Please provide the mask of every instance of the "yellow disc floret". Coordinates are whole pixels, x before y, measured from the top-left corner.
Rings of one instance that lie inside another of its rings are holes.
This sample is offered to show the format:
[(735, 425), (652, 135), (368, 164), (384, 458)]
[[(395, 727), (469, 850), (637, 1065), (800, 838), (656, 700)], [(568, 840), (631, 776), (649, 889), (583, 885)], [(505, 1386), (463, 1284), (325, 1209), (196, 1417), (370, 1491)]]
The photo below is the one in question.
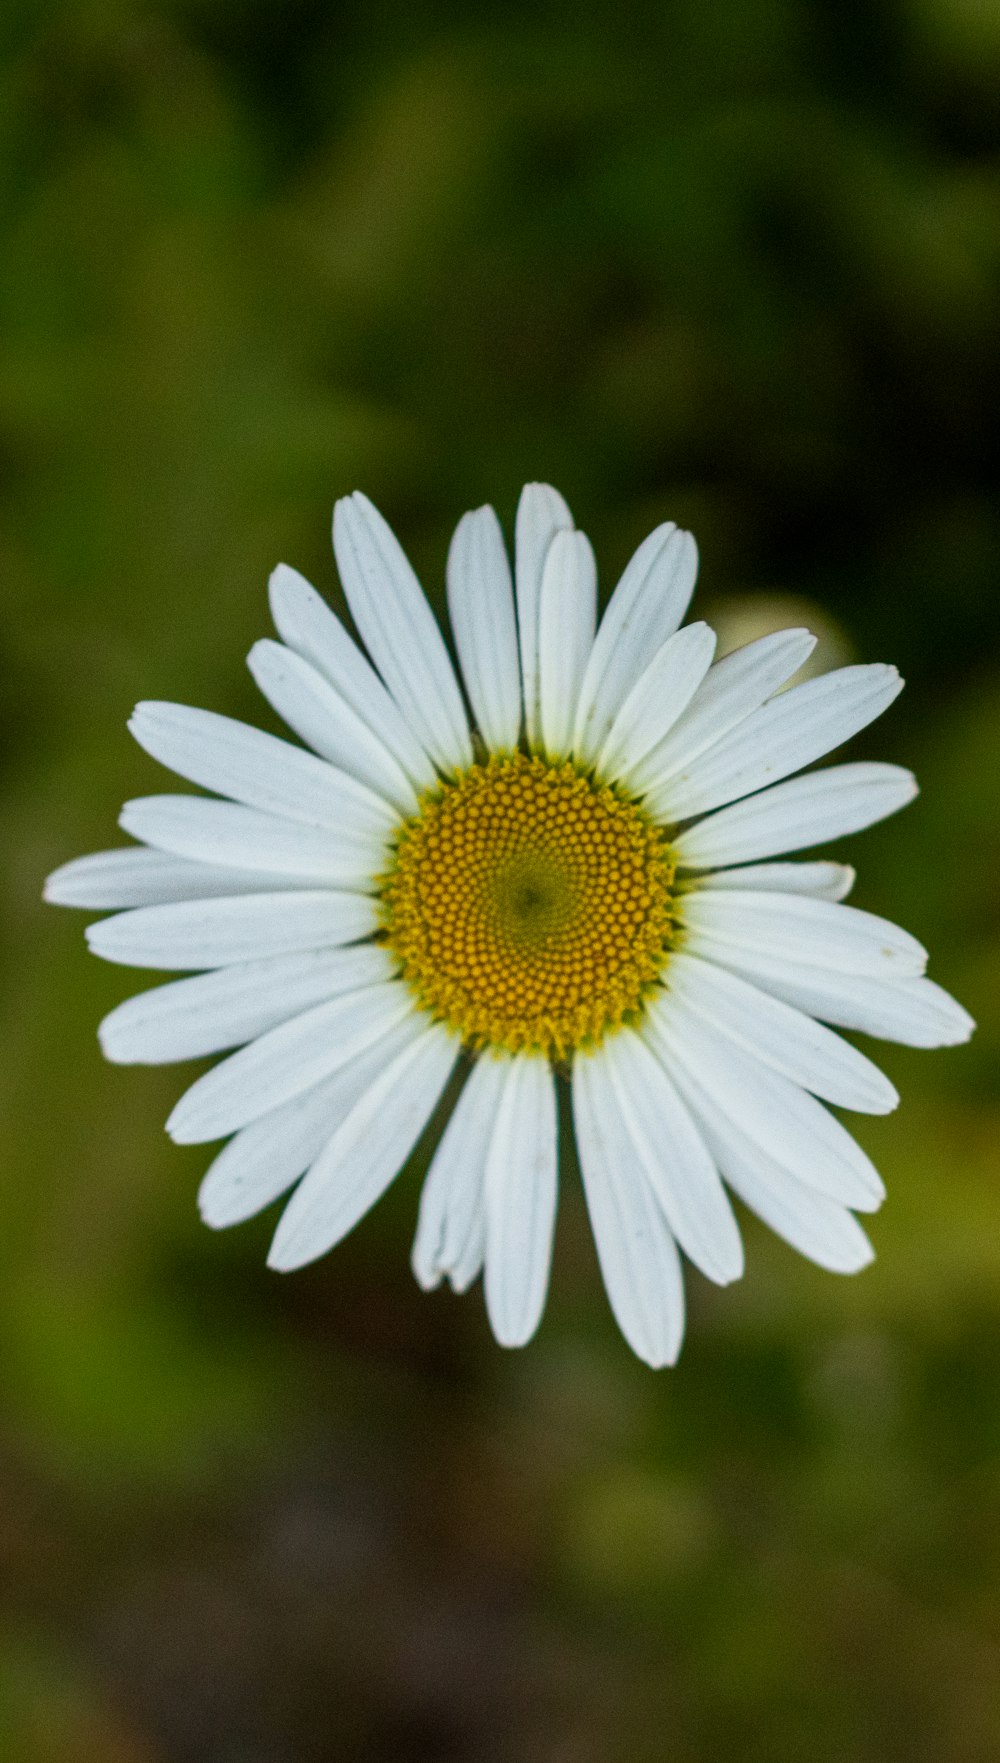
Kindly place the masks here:
[(636, 1014), (664, 964), (672, 936), (671, 891), (674, 864), (664, 834), (637, 805), (582, 773), (570, 762), (555, 763), (517, 753), (474, 764), (421, 799), (420, 809), (399, 830), (394, 867), (381, 883), (384, 938), (421, 1005), (456, 1031), (475, 1049), (535, 1050), (560, 1061), (582, 1045), (593, 1045)]

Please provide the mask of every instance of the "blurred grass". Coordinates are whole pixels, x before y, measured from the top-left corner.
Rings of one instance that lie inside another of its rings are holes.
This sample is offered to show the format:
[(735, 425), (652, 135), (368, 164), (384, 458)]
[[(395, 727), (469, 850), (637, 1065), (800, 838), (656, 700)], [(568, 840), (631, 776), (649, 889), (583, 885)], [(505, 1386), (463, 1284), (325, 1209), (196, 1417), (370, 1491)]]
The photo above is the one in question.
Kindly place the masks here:
[[(1000, 1748), (998, 934), (997, 286), (1000, 267), (1000, 14), (975, 0), (674, 4), (625, 10), (373, 4), (335, 14), (309, 0), (9, 2), (0, 25), (0, 669), (0, 789), (3, 799), (0, 1325), (0, 1747), (13, 1763), (310, 1763), (322, 1759), (702, 1760), (731, 1754), (762, 1763), (992, 1763)], [(551, 1304), (537, 1344), (511, 1357), (491, 1345), (478, 1298), (421, 1297), (406, 1268), (417, 1172), (328, 1261), (286, 1283), (263, 1271), (269, 1220), (217, 1238), (197, 1225), (193, 1196), (205, 1156), (172, 1148), (160, 1132), (178, 1074), (104, 1067), (92, 1030), (135, 979), (85, 957), (78, 919), (41, 910), (41, 877), (70, 854), (112, 843), (118, 802), (156, 786), (123, 726), (135, 697), (174, 697), (260, 718), (240, 657), (265, 627), (266, 572), (283, 556), (338, 599), (327, 535), (333, 497), (361, 484), (386, 509), (439, 605), (446, 538), (462, 509), (491, 499), (509, 524), (521, 481), (556, 481), (595, 540), (606, 587), (645, 530), (669, 515), (696, 529), (705, 603), (737, 625), (792, 594), (849, 653), (900, 661), (911, 689), (863, 750), (916, 766), (925, 792), (908, 814), (856, 842), (860, 903), (898, 917), (932, 946), (934, 970), (980, 1017), (972, 1049), (930, 1057), (891, 1048), (882, 1061), (905, 1094), (898, 1117), (862, 1125), (891, 1193), (872, 1230), (880, 1258), (858, 1281), (834, 1281), (750, 1224), (747, 1280), (723, 1294), (691, 1276), (691, 1332), (679, 1370), (656, 1378), (631, 1361), (607, 1316), (579, 1195), (566, 1183)]]

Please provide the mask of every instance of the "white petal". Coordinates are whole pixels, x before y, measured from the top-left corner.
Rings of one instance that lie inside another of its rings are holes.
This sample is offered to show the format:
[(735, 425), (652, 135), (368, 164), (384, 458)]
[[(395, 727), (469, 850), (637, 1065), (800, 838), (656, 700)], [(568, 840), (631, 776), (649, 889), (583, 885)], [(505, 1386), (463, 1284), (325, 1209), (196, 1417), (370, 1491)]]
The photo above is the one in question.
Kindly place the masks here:
[(854, 1274), (873, 1261), (874, 1253), (865, 1232), (848, 1209), (792, 1177), (717, 1113), (705, 1131), (724, 1176), (734, 1191), (767, 1225), (802, 1254), (831, 1272)]
[(256, 959), (158, 987), (127, 1000), (104, 1018), (98, 1033), (105, 1056), (115, 1062), (156, 1064), (199, 1057), (246, 1043), (319, 1002), (393, 977), (393, 960), (380, 945), (364, 944), (348, 948)]
[(547, 553), (541, 588), (538, 631), (539, 700), (542, 743), (550, 756), (563, 756), (569, 753), (581, 682), (593, 642), (596, 613), (596, 568), (592, 549), (585, 535), (575, 531), (557, 533)]
[(682, 896), (686, 948), (712, 958), (717, 949), (722, 959), (734, 948), (752, 954), (773, 955), (845, 973), (867, 974), (888, 981), (920, 976), (926, 966), (927, 952), (918, 941), (899, 927), (876, 915), (841, 904), (798, 895), (699, 889)]
[(734, 950), (726, 954), (725, 963), (774, 996), (828, 1022), (880, 1038), (924, 1049), (967, 1042), (974, 1029), (974, 1021), (959, 1003), (934, 982), (922, 977), (887, 984), (878, 979), (816, 968), (803, 963), (771, 957), (754, 956)]
[(673, 846), (681, 868), (707, 868), (741, 863), (813, 846), (872, 825), (902, 808), (917, 795), (917, 783), (911, 773), (895, 765), (856, 762), (828, 768), (784, 783), (724, 809), (688, 828)]
[(447, 566), (447, 596), (452, 629), (468, 695), (479, 730), (491, 751), (517, 747), (521, 724), (521, 686), (512, 578), (500, 524), (492, 507), (485, 506), (462, 517), (452, 539)]
[(625, 1029), (607, 1042), (605, 1058), (626, 1130), (676, 1240), (692, 1261), (712, 1280), (724, 1285), (740, 1277), (745, 1267), (739, 1230), (714, 1164), (701, 1135), (660, 1061), (639, 1034)]
[(683, 1337), (685, 1309), (681, 1263), (672, 1235), (642, 1170), (638, 1166), (618, 1109), (609, 1104), (610, 1083), (600, 1053), (574, 1059), (572, 1082), (574, 1126), (585, 1193), (602, 1274), (611, 1307), (622, 1332), (634, 1352), (653, 1369), (676, 1363)]
[(433, 1289), (447, 1275), (456, 1291), (464, 1291), (483, 1267), (486, 1241), (484, 1181), (486, 1168), (506, 1071), (506, 1062), (484, 1054), (478, 1059), (451, 1116), (424, 1182), (412, 1258), (414, 1275), (425, 1290)]
[(417, 810), (417, 797), (413, 786), (395, 756), (317, 669), (288, 647), (265, 638), (254, 645), (248, 657), (248, 666), (259, 688), (285, 722), (324, 759), (367, 786), (408, 816)]
[(646, 759), (639, 774), (642, 788), (654, 792), (755, 711), (802, 665), (814, 648), (817, 639), (804, 629), (791, 629), (766, 636), (723, 657), (711, 667), (688, 708), (661, 743)]
[(67, 863), (50, 875), (45, 884), (44, 898), (51, 903), (90, 909), (113, 909), (201, 899), (217, 895), (271, 891), (287, 886), (287, 878), (275, 872), (257, 872), (206, 864), (142, 846), (133, 846), (90, 854)]
[(379, 1198), (402, 1168), (437, 1104), (460, 1052), (459, 1041), (438, 1025), (426, 1025), (418, 1038), (392, 1061), (358, 1101), (313, 1164), (284, 1211), (268, 1256), (268, 1266), (285, 1272), (301, 1266), (324, 1254), (346, 1235)]
[(353, 1061), (344, 1070), (243, 1128), (231, 1138), (209, 1167), (199, 1189), (198, 1204), (203, 1222), (219, 1230), (253, 1217), (290, 1188), (318, 1154), (338, 1125), (338, 1113), (331, 1100), (357, 1061)]
[(318, 828), (233, 803), (182, 794), (140, 798), (125, 804), (118, 819), (124, 831), (159, 848), (187, 858), (252, 871), (267, 870), (305, 884), (325, 883), (332, 887), (371, 889), (387, 862), (387, 841), (346, 816), (339, 828)]
[(185, 1092), (167, 1121), (167, 1130), (178, 1143), (199, 1143), (226, 1136), (326, 1078), (401, 1022), (414, 1008), (409, 992), (401, 982), (395, 981), (346, 994), (318, 1005), (269, 1031), (204, 1074)]
[(216, 713), (172, 703), (145, 702), (137, 705), (128, 725), (134, 737), (147, 752), (184, 778), (251, 808), (316, 827), (337, 828), (343, 825), (375, 834), (390, 830), (398, 818), (384, 799), (323, 760), (262, 731)]
[(393, 756), (418, 791), (433, 786), (437, 777), (433, 763), (372, 667), (318, 592), (295, 570), (280, 564), (270, 577), (270, 601), (275, 625), (286, 644), (314, 666)]
[(539, 680), (539, 617), (543, 572), (548, 551), (557, 531), (573, 530), (573, 518), (563, 498), (549, 485), (534, 483), (524, 486), (518, 505), (515, 534), (515, 567), (517, 616), (527, 740), (530, 747), (535, 748), (541, 743)]
[(485, 1296), (491, 1327), (501, 1346), (522, 1346), (532, 1337), (540, 1321), (548, 1286), (557, 1195), (557, 1139), (555, 1086), (549, 1063), (537, 1056), (517, 1056), (506, 1063), (485, 1176), (486, 1235)]
[(343, 586), (356, 626), (389, 691), (421, 743), (445, 771), (471, 764), (472, 754), (467, 719), (455, 675), (439, 628), (418, 580), (395, 535), (373, 504), (360, 491), (336, 503), (333, 532), (334, 547)]
[(303, 950), (330, 948), (352, 943), (371, 934), (378, 926), (377, 906), (371, 896), (335, 891), (289, 891), (168, 903), (130, 910), (88, 926), (85, 934), (91, 951), (109, 961), (136, 967), (182, 971), (222, 967), (260, 957), (284, 955)]
[(640, 545), (620, 578), (599, 626), (581, 686), (574, 733), (574, 751), (579, 760), (593, 761), (634, 683), (659, 648), (678, 629), (691, 597), (698, 568), (697, 550), (693, 537), (668, 521), (656, 529)]
[(876, 664), (843, 668), (807, 681), (770, 700), (699, 757), (673, 775), (649, 795), (648, 807), (658, 817), (676, 821), (700, 814), (770, 786), (836, 748), (881, 715), (900, 693), (903, 683), (895, 666)]
[(690, 1011), (748, 1052), (805, 1089), (835, 1105), (867, 1113), (884, 1114), (898, 1106), (899, 1096), (889, 1080), (859, 1051), (806, 1014), (783, 1003), (715, 964), (678, 950), (671, 958), (665, 977), (667, 989), (665, 1008), (680, 1008), (679, 1033), (685, 1012)]
[(798, 893), (838, 902), (846, 898), (853, 887), (857, 872), (850, 866), (835, 862), (818, 860), (813, 862), (766, 863), (712, 872), (700, 879), (698, 885), (706, 888)]
[(647, 1011), (645, 1031), (700, 1123), (710, 1125), (719, 1115), (796, 1178), (842, 1204), (863, 1211), (875, 1209), (884, 1197), (884, 1187), (873, 1165), (838, 1121), (813, 1096), (746, 1054), (713, 1031), (686, 1019), (681, 1033), (669, 1011), (653, 1003)]
[(424, 1033), (420, 1017), (412, 1016), (321, 1083), (286, 1102), (239, 1131), (220, 1152), (203, 1178), (198, 1198), (202, 1219), (213, 1228), (224, 1228), (254, 1216), (287, 1190), (310, 1166), (362, 1096), (400, 1051)]
[(687, 706), (708, 670), (715, 648), (715, 633), (703, 622), (684, 627), (663, 644), (625, 699), (600, 750), (595, 769), (631, 789), (637, 766), (663, 738)]

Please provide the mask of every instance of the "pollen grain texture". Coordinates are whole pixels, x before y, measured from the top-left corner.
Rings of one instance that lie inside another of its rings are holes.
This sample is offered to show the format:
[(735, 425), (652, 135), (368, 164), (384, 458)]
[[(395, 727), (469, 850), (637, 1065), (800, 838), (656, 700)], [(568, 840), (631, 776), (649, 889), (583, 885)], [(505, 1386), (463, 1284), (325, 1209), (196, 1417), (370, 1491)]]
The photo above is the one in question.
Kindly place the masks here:
[(453, 1029), (475, 1050), (535, 1051), (563, 1061), (577, 1048), (596, 1045), (611, 1031), (634, 1018), (667, 959), (672, 934), (671, 893), (674, 863), (664, 834), (637, 805), (587, 777), (571, 764), (515, 753), (474, 764), (423, 798), (418, 813), (401, 825), (394, 864), (380, 886), (384, 938), (421, 1005)]

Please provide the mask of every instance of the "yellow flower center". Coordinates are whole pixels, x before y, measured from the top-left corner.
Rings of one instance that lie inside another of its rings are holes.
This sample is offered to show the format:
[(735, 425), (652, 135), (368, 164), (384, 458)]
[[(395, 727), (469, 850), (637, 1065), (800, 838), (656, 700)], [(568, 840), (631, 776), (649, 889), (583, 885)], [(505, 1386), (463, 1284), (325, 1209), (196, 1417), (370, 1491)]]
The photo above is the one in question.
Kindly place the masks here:
[(474, 764), (421, 799), (419, 811), (399, 828), (394, 867), (381, 883), (384, 938), (421, 1005), (478, 1049), (490, 1045), (511, 1052), (534, 1050), (562, 1061), (577, 1047), (594, 1044), (635, 1015), (666, 961), (672, 933), (671, 894), (674, 866), (665, 836), (644, 811), (611, 788), (600, 786), (569, 762), (555, 763), (517, 753)]

